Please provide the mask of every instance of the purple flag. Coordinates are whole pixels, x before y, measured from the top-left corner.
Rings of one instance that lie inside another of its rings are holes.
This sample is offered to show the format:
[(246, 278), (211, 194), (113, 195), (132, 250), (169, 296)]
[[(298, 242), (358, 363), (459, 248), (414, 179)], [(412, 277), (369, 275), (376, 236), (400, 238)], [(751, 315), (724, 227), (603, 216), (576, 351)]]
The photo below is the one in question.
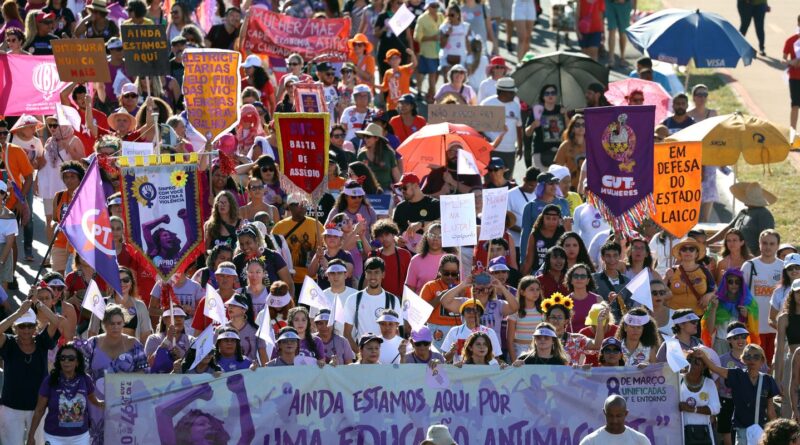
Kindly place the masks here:
[(653, 193), (654, 106), (621, 106), (585, 109), (586, 133), (587, 176), (588, 184), (587, 197), (590, 203), (596, 207), (615, 230), (629, 233), (654, 211)]
[(109, 215), (96, 159), (93, 159), (67, 210), (60, 227), (70, 243), (83, 260), (94, 268), (98, 274), (113, 288), (118, 292), (122, 293), (119, 277), (119, 268), (109, 220)]

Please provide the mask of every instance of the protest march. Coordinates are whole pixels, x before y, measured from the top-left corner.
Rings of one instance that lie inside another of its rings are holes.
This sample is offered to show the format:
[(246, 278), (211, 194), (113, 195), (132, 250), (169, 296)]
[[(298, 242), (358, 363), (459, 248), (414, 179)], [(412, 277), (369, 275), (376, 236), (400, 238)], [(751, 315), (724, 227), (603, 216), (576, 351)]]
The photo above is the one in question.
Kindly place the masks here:
[[(493, 0), (5, 0), (0, 13), (0, 445), (364, 444), (800, 445), (800, 238), (791, 183), (800, 167), (797, 121), (800, 104), (800, 30), (800, 9), (786, 1), (740, 0), (734, 9), (701, 10), (684, 0)], [(764, 99), (763, 88), (790, 107)]]

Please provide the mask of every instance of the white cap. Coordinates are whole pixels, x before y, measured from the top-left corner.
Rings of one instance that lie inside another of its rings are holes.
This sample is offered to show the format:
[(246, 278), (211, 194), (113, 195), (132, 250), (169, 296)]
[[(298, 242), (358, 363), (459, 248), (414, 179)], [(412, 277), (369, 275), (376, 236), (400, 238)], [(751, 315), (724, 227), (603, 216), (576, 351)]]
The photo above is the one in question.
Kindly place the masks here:
[(119, 96), (123, 96), (127, 94), (134, 93), (138, 95), (139, 95), (139, 92), (137, 87), (132, 83), (126, 83), (122, 85)]
[(234, 332), (228, 331), (224, 332), (223, 332), (217, 336), (216, 341), (218, 341), (222, 339), (231, 339), (240, 340), (240, 338), (238, 334)]
[(260, 58), (256, 55), (249, 55), (245, 60), (242, 66), (243, 68), (260, 67), (262, 66), (262, 62)]
[(426, 9), (432, 5), (435, 4), (439, 6), (439, 8), (443, 8), (442, 7), (441, 3), (437, 0), (426, 0), (425, 5), (425, 7)]
[(35, 314), (30, 308), (28, 311), (16, 320), (15, 320), (13, 324), (15, 325), (35, 323), (37, 322), (37, 319)]
[(168, 309), (163, 312), (162, 314), (162, 318), (165, 317), (175, 316), (176, 317), (183, 317), (185, 318), (187, 316), (185, 312), (179, 307), (173, 307), (172, 309)]
[(290, 82), (295, 83), (299, 83), (300, 81), (299, 77), (295, 75), (284, 75), (282, 79), (282, 83), (284, 87)]
[(791, 266), (798, 265), (800, 265), (800, 254), (794, 253), (792, 253), (785, 256), (783, 262), (783, 268), (785, 269)]
[(553, 175), (553, 176), (559, 179), (559, 181), (563, 180), (563, 179), (571, 176), (569, 169), (565, 166), (560, 165), (556, 164), (552, 164), (547, 171)]
[(298, 334), (292, 331), (287, 331), (282, 334), (281, 334), (277, 340), (277, 342), (279, 342), (287, 340), (301, 340), (301, 339)]

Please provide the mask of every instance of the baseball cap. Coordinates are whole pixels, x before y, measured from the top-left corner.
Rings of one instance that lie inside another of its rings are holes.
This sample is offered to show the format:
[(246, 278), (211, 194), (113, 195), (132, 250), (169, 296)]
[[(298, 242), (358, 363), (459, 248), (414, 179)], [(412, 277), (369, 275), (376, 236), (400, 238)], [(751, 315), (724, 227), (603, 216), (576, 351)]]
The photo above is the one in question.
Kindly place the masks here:
[(316, 68), (317, 72), (326, 72), (334, 69), (333, 65), (328, 62), (322, 62), (318, 64), (317, 64)]
[(488, 165), (487, 164), (487, 169), (490, 170), (505, 169), (506, 167), (505, 163), (502, 158), (498, 157), (492, 157)]
[(371, 94), (370, 88), (366, 85), (362, 84), (359, 84), (354, 87), (352, 95), (354, 96), (358, 94)]
[(33, 324), (37, 323), (37, 319), (35, 313), (30, 309), (24, 314), (15, 320), (13, 324), (16, 326), (22, 324)]
[(556, 183), (560, 181), (560, 180), (553, 175), (553, 173), (549, 172), (542, 172), (537, 176), (536, 180), (540, 183)]
[(609, 337), (605, 339), (604, 339), (601, 346), (601, 350), (605, 349), (607, 347), (611, 346), (615, 346), (621, 349), (622, 346), (621, 341), (614, 337)]
[(128, 94), (134, 94), (139, 95), (138, 88), (132, 83), (126, 83), (122, 85), (119, 96), (124, 96)]
[(123, 44), (122, 40), (117, 37), (112, 37), (106, 44), (106, 48), (110, 50), (113, 49), (119, 49), (123, 48)]
[(420, 180), (416, 174), (412, 173), (404, 173), (401, 177), (400, 181), (392, 185), (396, 188), (405, 186), (409, 184), (419, 184)]
[(413, 330), (411, 333), (411, 339), (413, 343), (423, 342), (427, 342), (432, 343), (433, 339), (432, 334), (430, 330), (427, 326), (423, 326), (418, 330)]
[(400, 103), (404, 103), (414, 105), (417, 103), (413, 94), (406, 94), (402, 96), (398, 99), (399, 104)]
[(511, 271), (507, 265), (506, 258), (503, 256), (497, 256), (499, 257), (492, 258), (489, 262), (488, 268), (489, 272), (504, 271)]
[(363, 347), (368, 343), (372, 341), (378, 341), (379, 343), (383, 343), (383, 338), (372, 333), (364, 333), (359, 339), (359, 343), (358, 341), (359, 349)]
[(571, 176), (569, 169), (565, 166), (556, 164), (552, 164), (548, 169), (548, 173), (550, 173), (556, 178), (560, 181)]
[(258, 67), (262, 66), (262, 62), (260, 58), (256, 55), (249, 55), (245, 60), (245, 61), (242, 66), (243, 68), (247, 68)]
[(47, 20), (52, 20), (55, 18), (55, 14), (51, 12), (47, 13), (41, 11), (36, 14), (35, 19), (36, 23), (40, 23)]
[(786, 256), (783, 261), (784, 261), (783, 268), (785, 269), (791, 266), (800, 265), (800, 254), (796, 253), (791, 253)]

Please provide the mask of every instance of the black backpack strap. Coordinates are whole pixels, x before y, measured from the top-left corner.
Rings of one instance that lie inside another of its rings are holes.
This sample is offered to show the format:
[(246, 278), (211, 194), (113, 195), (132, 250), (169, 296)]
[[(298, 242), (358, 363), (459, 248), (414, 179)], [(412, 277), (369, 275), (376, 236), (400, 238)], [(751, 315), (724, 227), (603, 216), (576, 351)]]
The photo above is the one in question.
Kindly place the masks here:
[(752, 292), (753, 281), (753, 277), (758, 274), (754, 263), (752, 260), (748, 260), (743, 264), (750, 264), (751, 268), (748, 280), (748, 287), (751, 292)]
[(363, 294), (363, 289), (362, 291), (358, 291), (355, 297), (356, 297), (356, 305), (355, 309), (354, 326), (355, 330), (358, 331), (359, 321), (359, 310), (360, 304)]

